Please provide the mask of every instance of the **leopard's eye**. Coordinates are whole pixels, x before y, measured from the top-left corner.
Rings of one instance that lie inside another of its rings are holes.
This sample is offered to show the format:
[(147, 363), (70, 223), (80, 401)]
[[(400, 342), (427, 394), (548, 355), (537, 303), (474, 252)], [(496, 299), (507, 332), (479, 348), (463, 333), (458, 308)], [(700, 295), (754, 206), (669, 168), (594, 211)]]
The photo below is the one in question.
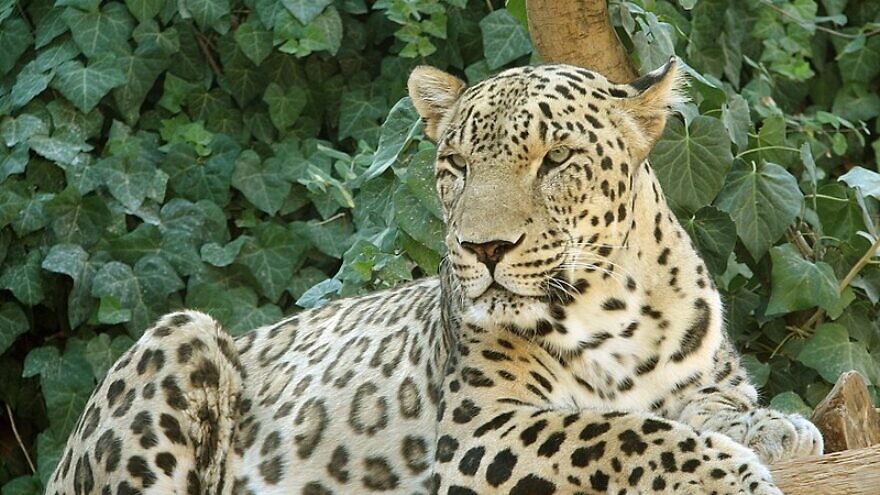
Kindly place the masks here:
[(565, 146), (557, 146), (545, 154), (538, 172), (538, 177), (543, 177), (551, 171), (561, 166), (569, 159), (572, 154), (572, 150)]
[(547, 159), (555, 164), (561, 164), (567, 160), (571, 155), (571, 149), (565, 146), (559, 146), (552, 149), (547, 153), (546, 158)]
[(461, 171), (465, 173), (467, 166), (467, 161), (462, 155), (458, 154), (450, 154), (445, 157), (452, 165), (452, 166)]

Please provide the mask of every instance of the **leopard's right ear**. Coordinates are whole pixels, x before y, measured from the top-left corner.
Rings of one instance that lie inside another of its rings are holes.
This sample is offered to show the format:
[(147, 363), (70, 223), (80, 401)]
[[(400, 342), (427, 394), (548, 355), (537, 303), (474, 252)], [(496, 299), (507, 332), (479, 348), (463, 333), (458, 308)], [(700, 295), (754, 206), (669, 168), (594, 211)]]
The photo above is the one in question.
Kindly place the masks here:
[(452, 75), (431, 66), (419, 66), (411, 74), (407, 83), (409, 95), (417, 111), (425, 123), (425, 133), (430, 140), (436, 141), (440, 125), (443, 121), (464, 91), (466, 86), (463, 81)]

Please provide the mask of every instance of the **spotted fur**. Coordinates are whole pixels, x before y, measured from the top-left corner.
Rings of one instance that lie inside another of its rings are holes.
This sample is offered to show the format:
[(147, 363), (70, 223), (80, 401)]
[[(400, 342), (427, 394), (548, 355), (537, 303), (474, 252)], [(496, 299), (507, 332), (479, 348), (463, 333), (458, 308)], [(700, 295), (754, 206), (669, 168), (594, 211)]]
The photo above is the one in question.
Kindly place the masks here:
[(757, 407), (757, 395), (724, 333), (722, 305), (709, 273), (669, 208), (646, 157), (679, 93), (674, 62), (629, 85), (614, 85), (595, 72), (565, 65), (511, 69), (472, 87), (434, 68), (418, 68), (409, 79), (410, 95), (438, 147), (437, 186), (446, 219), (448, 256), (440, 275), (383, 292), (333, 302), (231, 340), (209, 316), (187, 311), (162, 318), (112, 369), (93, 394), (49, 483), (48, 494), (287, 494), (324, 495), (373, 492), (460, 495), (500, 493), (513, 495), (673, 493), (779, 495), (764, 463), (822, 452), (822, 436), (804, 418)]

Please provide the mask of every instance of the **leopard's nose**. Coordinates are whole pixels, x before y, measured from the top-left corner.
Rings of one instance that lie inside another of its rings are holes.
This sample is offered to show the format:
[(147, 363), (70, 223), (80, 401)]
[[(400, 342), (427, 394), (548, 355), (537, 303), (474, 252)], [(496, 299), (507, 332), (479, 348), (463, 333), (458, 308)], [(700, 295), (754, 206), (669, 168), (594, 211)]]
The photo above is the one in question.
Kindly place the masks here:
[(479, 261), (484, 264), (489, 270), (490, 274), (494, 275), (495, 266), (500, 262), (504, 255), (521, 243), (525, 235), (522, 235), (516, 242), (512, 242), (503, 240), (494, 240), (482, 243), (466, 242), (468, 241), (461, 242), (461, 246), (465, 249), (474, 253)]

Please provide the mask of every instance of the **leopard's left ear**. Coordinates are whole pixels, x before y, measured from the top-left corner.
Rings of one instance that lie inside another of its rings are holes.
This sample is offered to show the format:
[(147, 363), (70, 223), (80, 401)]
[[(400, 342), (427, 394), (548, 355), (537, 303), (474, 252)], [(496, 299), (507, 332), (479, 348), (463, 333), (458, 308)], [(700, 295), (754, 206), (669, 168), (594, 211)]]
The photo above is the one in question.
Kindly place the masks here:
[(410, 75), (407, 86), (410, 97), (417, 111), (425, 123), (425, 132), (428, 138), (435, 142), (438, 137), (439, 128), (444, 119), (455, 104), (465, 89), (465, 83), (456, 77), (439, 69), (429, 66), (418, 66)]
[(645, 144), (648, 148), (659, 138), (663, 131), (667, 117), (672, 107), (683, 102), (685, 98), (683, 91), (686, 82), (680, 70), (676, 59), (673, 55), (663, 67), (650, 72), (627, 85), (629, 91), (635, 94), (622, 100), (627, 112), (632, 116), (642, 135)]

